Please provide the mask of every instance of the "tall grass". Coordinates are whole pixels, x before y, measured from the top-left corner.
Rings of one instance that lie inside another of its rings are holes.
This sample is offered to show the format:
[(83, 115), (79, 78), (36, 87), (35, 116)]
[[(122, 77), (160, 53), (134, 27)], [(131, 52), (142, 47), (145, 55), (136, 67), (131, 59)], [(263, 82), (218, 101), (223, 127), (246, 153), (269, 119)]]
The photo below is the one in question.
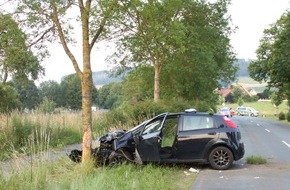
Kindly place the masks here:
[(16, 172), (7, 179), (0, 175), (0, 189), (14, 190), (23, 189), (32, 189), (30, 190), (39, 189), (68, 189), (72, 190), (83, 189), (99, 189), (122, 190), (141, 189), (139, 190), (152, 189), (161, 190), (166, 189), (170, 190), (181, 189), (188, 189), (196, 176), (196, 174), (188, 172), (188, 167), (180, 166), (157, 166), (153, 165), (139, 166), (131, 164), (114, 167), (104, 167), (98, 168), (92, 167), (89, 172), (84, 172), (82, 165), (78, 165), (65, 159), (62, 159), (56, 162), (45, 162), (47, 163), (40, 162), (34, 165), (31, 170), (28, 168), (22, 172)]
[[(14, 155), (29, 154), (45, 151), (52, 147), (63, 147), (70, 144), (81, 143), (82, 135), (82, 116), (80, 112), (76, 113), (43, 114), (39, 113), (33, 114), (29, 114), (17, 112), (13, 112), (10, 116), (0, 116), (0, 159), (7, 159)], [(94, 111), (93, 116), (93, 122), (96, 122), (100, 116), (100, 114)]]

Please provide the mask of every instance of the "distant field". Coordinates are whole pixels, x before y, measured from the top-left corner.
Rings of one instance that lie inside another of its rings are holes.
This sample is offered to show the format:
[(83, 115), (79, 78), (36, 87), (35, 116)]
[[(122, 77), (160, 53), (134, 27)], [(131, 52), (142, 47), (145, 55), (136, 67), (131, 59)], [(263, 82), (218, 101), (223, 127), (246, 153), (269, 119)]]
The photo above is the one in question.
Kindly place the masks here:
[(268, 83), (262, 82), (264, 83), (260, 83), (256, 81), (249, 77), (238, 77), (238, 78), (237, 82), (242, 85), (246, 88), (250, 88), (255, 90), (256, 92), (260, 93), (264, 91), (267, 87), (266, 88), (267, 84)]
[(263, 83), (261, 84), (258, 82), (249, 77), (238, 77), (238, 82), (241, 83), (251, 84), (255, 84), (266, 85), (266, 83), (264, 84)]

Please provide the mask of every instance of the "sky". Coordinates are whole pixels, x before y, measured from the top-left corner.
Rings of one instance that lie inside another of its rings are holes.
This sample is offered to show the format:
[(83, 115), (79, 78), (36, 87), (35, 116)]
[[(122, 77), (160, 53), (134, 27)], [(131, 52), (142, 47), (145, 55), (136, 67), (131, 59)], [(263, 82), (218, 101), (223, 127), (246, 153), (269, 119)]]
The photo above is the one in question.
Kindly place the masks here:
[(285, 12), (290, 8), (290, 0), (232, 0), (232, 4), (229, 8), (229, 12), (232, 17), (233, 24), (238, 27), (236, 33), (231, 36), (231, 43), (234, 49), (237, 54), (237, 58), (248, 59), (255, 59), (256, 57), (255, 52), (259, 45), (259, 40), (262, 38), (264, 29), (269, 28), (271, 24), (275, 23), (281, 16)]
[[(238, 27), (235, 33), (231, 35), (231, 44), (238, 58), (243, 59), (255, 59), (256, 57), (255, 52), (259, 45), (259, 40), (262, 38), (264, 29), (268, 28), (279, 19), (284, 12), (290, 8), (290, 0), (232, 0), (232, 3), (229, 7), (229, 13), (231, 16), (233, 25)], [(61, 77), (75, 72), (71, 62), (65, 53), (60, 44), (51, 44), (48, 49), (52, 55), (41, 64), (45, 67), (45, 76), (40, 79), (39, 82), (50, 80), (61, 81)], [(109, 67), (105, 64), (105, 59), (112, 51), (112, 47), (106, 47), (102, 44), (93, 49), (91, 61), (93, 71), (109, 70)], [(79, 62), (81, 62), (81, 49), (73, 46), (72, 50)], [(209, 0), (214, 1), (216, 0)]]

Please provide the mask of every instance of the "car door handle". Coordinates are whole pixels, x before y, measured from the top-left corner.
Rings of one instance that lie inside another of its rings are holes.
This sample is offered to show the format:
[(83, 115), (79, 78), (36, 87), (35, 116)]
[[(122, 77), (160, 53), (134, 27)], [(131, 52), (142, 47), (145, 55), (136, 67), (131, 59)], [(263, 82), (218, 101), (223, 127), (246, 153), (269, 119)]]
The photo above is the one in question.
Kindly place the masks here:
[(208, 135), (216, 135), (216, 132), (210, 132), (212, 133), (208, 133)]

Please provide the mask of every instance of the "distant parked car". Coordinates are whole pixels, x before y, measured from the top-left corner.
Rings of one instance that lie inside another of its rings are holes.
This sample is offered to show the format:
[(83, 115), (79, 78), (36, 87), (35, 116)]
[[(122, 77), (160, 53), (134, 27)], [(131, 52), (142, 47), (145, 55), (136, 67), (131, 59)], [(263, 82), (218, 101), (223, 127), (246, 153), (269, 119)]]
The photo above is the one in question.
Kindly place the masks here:
[(230, 110), (231, 118), (234, 114), (235, 116), (235, 110), (231, 108), (228, 110)]
[(220, 114), (223, 115), (228, 116), (226, 117), (231, 117), (232, 115), (230, 111), (230, 108), (226, 107), (222, 107), (220, 110)]
[(245, 107), (241, 106), (237, 108), (237, 115), (244, 116), (250, 116), (255, 117), (259, 116), (259, 112), (253, 108), (251, 107)]

